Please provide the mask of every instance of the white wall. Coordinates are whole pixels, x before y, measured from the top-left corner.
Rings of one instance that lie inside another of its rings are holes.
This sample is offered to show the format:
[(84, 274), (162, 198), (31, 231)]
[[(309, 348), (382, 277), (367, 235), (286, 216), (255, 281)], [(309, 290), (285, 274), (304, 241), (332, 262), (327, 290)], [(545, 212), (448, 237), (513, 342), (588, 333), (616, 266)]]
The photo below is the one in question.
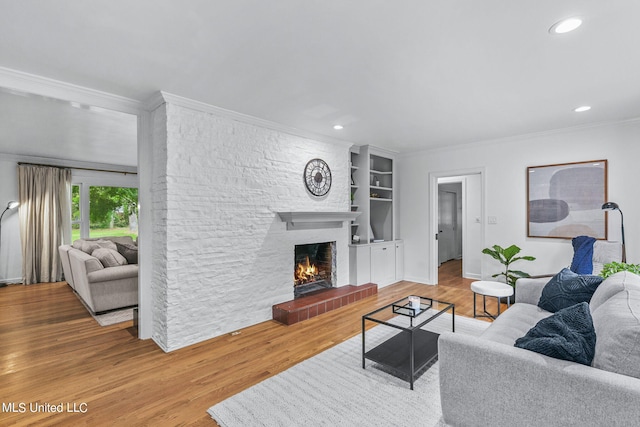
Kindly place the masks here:
[[(523, 249), (522, 254), (536, 256), (535, 262), (522, 262), (516, 266), (532, 274), (553, 273), (570, 264), (573, 253), (570, 240), (526, 237), (526, 167), (533, 166), (603, 159), (608, 159), (608, 199), (619, 204), (627, 220), (625, 226), (628, 262), (640, 263), (640, 229), (635, 220), (640, 214), (640, 201), (635, 188), (640, 179), (638, 163), (640, 156), (640, 120), (557, 131), (517, 137), (447, 149), (442, 149), (402, 155), (399, 159), (400, 215), (401, 237), (405, 242), (405, 275), (413, 280), (429, 283), (434, 283), (429, 274), (431, 259), (429, 248), (430, 234), (425, 212), (429, 212), (429, 173), (485, 168), (485, 215), (483, 222), (485, 232), (483, 246), (516, 244)], [(609, 215), (609, 240), (620, 240), (620, 215), (614, 212)], [(499, 270), (500, 265), (488, 256), (482, 256), (482, 276), (486, 278)], [(487, 216), (497, 216), (497, 224), (486, 224)]]
[[(154, 339), (164, 350), (169, 351), (270, 319), (272, 305), (293, 299), (293, 265), (294, 245), (322, 241), (337, 241), (338, 286), (349, 284), (348, 227), (329, 229), (288, 231), (276, 213), (280, 211), (349, 211), (349, 144), (337, 144), (307, 139), (168, 102), (154, 111), (154, 179), (152, 184), (154, 197), (153, 287), (154, 291)], [(333, 184), (327, 197), (317, 198), (307, 192), (303, 183), (303, 169), (307, 162), (316, 157), (326, 160), (332, 170)], [(166, 126), (166, 138), (161, 132)]]
[[(3, 217), (1, 226), (0, 259), (0, 282), (7, 283), (20, 283), (22, 280), (22, 260), (18, 209), (13, 209), (6, 212)], [(14, 158), (4, 156), (0, 154), (0, 214), (4, 211), (9, 201), (18, 201), (17, 163)]]

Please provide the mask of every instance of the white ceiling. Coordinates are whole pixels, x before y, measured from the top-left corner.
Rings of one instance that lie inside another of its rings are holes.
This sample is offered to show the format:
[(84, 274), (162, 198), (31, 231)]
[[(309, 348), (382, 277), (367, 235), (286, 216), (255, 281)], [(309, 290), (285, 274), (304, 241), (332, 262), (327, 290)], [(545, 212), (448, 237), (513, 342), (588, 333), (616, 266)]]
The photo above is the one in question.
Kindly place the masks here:
[(114, 165), (137, 166), (137, 117), (133, 115), (91, 106), (67, 102), (45, 97), (0, 89), (0, 153), (22, 156), (28, 156)]
[[(300, 129), (362, 144), (369, 143), (403, 152), (473, 142), (568, 127), (640, 117), (640, 56), (637, 49), (640, 44), (640, 0), (545, 0), (529, 1), (497, 0), (189, 0), (115, 0), (18, 1), (0, 0), (0, 66), (142, 100), (160, 90)], [(577, 15), (585, 21), (577, 31), (563, 35), (549, 35), (548, 28), (560, 19)], [(593, 109), (580, 115), (571, 110), (586, 103)], [(346, 126), (341, 132), (331, 129), (336, 122)]]

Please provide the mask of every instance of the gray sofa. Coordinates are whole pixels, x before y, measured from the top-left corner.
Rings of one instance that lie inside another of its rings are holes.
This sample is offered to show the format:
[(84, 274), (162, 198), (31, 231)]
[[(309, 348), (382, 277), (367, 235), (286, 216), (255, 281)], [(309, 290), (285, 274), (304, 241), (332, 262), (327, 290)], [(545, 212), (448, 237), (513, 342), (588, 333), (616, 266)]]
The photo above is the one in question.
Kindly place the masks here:
[(596, 333), (596, 350), (592, 367), (557, 359), (513, 346), (516, 339), (523, 336), (540, 320), (552, 314), (537, 306), (543, 288), (549, 279), (518, 279), (516, 286), (516, 303), (494, 321), (480, 337), (451, 333), (442, 334), (439, 339), (440, 391), (444, 423), (454, 426), (475, 426), (486, 425), (509, 426), (627, 426), (640, 424), (640, 277), (625, 271), (609, 277), (599, 285), (589, 304)]
[[(135, 245), (131, 237), (104, 237), (100, 239), (85, 239), (77, 240), (72, 245), (63, 245), (58, 248), (66, 281), (74, 290), (93, 313), (98, 313), (131, 306), (136, 306), (138, 302), (138, 265), (129, 263), (124, 257), (120, 257), (115, 261), (108, 263), (91, 254), (99, 255), (95, 250), (95, 245), (86, 244), (90, 242), (106, 241), (113, 242), (115, 248), (115, 242), (127, 245)], [(112, 259), (119, 255), (102, 250)], [(105, 266), (113, 264), (121, 264), (123, 265)]]

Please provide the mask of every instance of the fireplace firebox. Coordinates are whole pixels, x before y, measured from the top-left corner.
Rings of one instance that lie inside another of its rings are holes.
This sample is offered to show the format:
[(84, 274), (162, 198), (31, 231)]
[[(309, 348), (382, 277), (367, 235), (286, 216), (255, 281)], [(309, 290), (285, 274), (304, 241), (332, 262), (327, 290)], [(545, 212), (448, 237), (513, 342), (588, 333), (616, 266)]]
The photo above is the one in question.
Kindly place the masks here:
[(334, 287), (336, 282), (336, 256), (335, 252), (336, 248), (335, 242), (325, 242), (321, 243), (304, 244), (295, 246), (294, 265), (294, 298), (298, 298), (313, 292), (324, 289)]

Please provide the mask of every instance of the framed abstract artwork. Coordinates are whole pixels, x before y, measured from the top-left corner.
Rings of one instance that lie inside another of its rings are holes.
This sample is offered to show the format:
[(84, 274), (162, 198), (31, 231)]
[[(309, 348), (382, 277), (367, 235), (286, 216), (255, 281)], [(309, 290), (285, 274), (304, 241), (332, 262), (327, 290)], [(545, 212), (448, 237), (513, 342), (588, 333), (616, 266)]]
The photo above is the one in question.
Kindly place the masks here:
[(600, 239), (607, 239), (606, 213), (601, 208), (607, 199), (607, 160), (592, 161), (527, 167), (527, 237), (536, 237), (569, 239), (581, 235), (585, 235)]

